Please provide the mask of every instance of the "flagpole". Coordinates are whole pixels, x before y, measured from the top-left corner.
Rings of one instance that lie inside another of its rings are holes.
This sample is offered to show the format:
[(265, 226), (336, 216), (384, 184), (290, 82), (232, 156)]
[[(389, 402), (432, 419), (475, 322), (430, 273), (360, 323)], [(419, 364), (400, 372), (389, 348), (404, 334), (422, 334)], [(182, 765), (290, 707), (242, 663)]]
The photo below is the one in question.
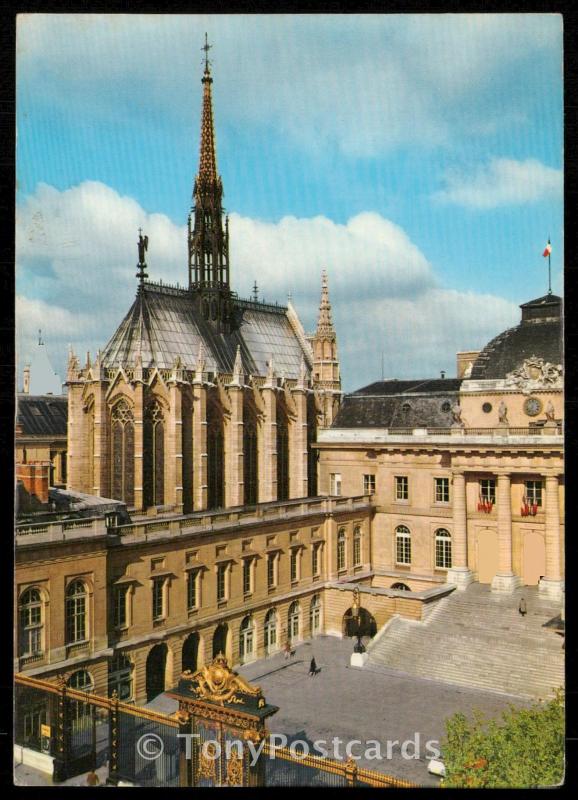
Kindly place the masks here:
[[(552, 294), (551, 283), (551, 249), (548, 254), (549, 272), (549, 286), (548, 295)], [(549, 245), (550, 243), (550, 238), (549, 236), (548, 243)]]

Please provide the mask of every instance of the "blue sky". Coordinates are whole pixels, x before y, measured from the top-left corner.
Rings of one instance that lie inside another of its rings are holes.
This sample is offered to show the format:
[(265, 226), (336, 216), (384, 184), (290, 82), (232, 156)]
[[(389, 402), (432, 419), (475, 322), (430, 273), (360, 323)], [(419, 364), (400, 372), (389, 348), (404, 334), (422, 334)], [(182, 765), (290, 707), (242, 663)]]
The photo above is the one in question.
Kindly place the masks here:
[(321, 269), (328, 269), (345, 389), (351, 390), (381, 377), (381, 352), (387, 377), (415, 377), (455, 371), (455, 351), (478, 348), (519, 318), (518, 304), (547, 291), (547, 261), (541, 255), (548, 236), (552, 238), (553, 291), (562, 292), (562, 20), (558, 15), (327, 15), (295, 16), (20, 15), (17, 36), (17, 273), (18, 353), (21, 361), (29, 356), (39, 326), (55, 367), (63, 374), (69, 341), (80, 354), (104, 346), (134, 298), (137, 229), (141, 225), (150, 236), (149, 275), (182, 284), (187, 280), (185, 225), (198, 158), (203, 40), (206, 30), (212, 43), (213, 91), (219, 169), (231, 218), (232, 281), (239, 294), (247, 296), (256, 277), (266, 298), (284, 301), (288, 292), (307, 329), (315, 326)]

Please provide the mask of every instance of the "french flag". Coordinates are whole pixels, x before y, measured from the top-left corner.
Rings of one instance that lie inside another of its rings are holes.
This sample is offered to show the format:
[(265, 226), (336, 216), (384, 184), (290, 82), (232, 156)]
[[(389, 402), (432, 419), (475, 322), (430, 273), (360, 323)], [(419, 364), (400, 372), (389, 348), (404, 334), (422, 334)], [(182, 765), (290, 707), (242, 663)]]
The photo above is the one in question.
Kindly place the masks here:
[(545, 249), (543, 253), (543, 257), (549, 256), (551, 253), (551, 246), (550, 241), (549, 239)]

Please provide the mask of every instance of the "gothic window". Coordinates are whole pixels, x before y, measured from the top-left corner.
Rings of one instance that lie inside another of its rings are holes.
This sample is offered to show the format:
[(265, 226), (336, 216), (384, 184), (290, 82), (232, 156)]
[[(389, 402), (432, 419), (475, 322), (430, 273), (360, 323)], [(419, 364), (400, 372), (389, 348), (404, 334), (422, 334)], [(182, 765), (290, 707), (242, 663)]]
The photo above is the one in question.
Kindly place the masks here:
[(65, 618), (66, 643), (70, 644), (84, 641), (88, 638), (87, 633), (87, 593), (85, 584), (80, 580), (75, 580), (68, 587), (66, 593)]
[(20, 655), (26, 657), (43, 654), (43, 606), (41, 592), (36, 588), (29, 588), (21, 596), (19, 605), (20, 619)]
[(130, 659), (122, 653), (116, 653), (109, 663), (108, 674), (108, 693), (111, 698), (115, 692), (120, 701), (128, 702), (132, 700), (133, 690), (133, 665)]
[(144, 505), (149, 506), (162, 505), (164, 501), (164, 419), (163, 410), (159, 402), (155, 400), (146, 406), (144, 417), (143, 471), (144, 482)]
[(278, 399), (277, 406), (277, 478), (277, 500), (287, 500), (289, 496), (289, 442), (288, 423), (286, 411), (282, 402)]
[(451, 536), (449, 532), (445, 529), (437, 529), (435, 536), (435, 563), (437, 568), (448, 569), (452, 567)]
[(134, 505), (134, 418), (132, 410), (126, 400), (122, 399), (113, 407), (111, 416), (112, 438), (112, 456), (111, 460), (112, 468), (111, 485), (113, 498), (124, 501), (128, 505)]
[(396, 562), (402, 564), (411, 564), (411, 534), (409, 529), (405, 525), (401, 525), (396, 528), (395, 536), (396, 534)]
[(307, 403), (307, 418), (308, 422), (307, 429), (307, 448), (308, 496), (312, 497), (318, 494), (317, 472), (318, 456), (318, 451), (311, 446), (316, 442), (317, 432), (317, 421), (315, 405), (315, 401), (313, 395), (309, 395)]
[(207, 472), (208, 494), (208, 509), (222, 508), (224, 504), (224, 440), (222, 415), (216, 404), (212, 403), (207, 406)]
[(244, 471), (244, 501), (245, 505), (252, 505), (258, 503), (258, 445), (257, 420), (256, 413), (250, 401), (245, 397), (243, 407), (243, 449)]

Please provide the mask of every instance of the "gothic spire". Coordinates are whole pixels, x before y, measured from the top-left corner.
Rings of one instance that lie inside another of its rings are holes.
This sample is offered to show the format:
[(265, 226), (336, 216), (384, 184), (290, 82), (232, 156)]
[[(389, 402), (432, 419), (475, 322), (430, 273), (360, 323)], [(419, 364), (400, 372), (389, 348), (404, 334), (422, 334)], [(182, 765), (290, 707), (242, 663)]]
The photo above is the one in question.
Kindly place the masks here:
[(211, 86), (213, 82), (210, 71), (210, 64), (207, 53), (212, 46), (208, 44), (207, 36), (205, 32), (205, 44), (202, 49), (205, 53), (205, 68), (202, 80), (203, 86), (203, 97), (200, 146), (200, 159), (198, 180), (204, 184), (214, 184), (218, 182), (213, 115)]
[(229, 262), (228, 221), (223, 225), (222, 183), (217, 171), (217, 165), (212, 100), (212, 79), (208, 52), (211, 47), (205, 34), (203, 86), (199, 167), (194, 186), (192, 210), (188, 222), (189, 258), (189, 287), (201, 295), (201, 309), (205, 318), (225, 330), (230, 324), (232, 309), (229, 282)]
[(325, 337), (335, 337), (331, 314), (331, 304), (329, 298), (327, 275), (326, 270), (322, 270), (322, 287), (317, 330), (317, 335)]

